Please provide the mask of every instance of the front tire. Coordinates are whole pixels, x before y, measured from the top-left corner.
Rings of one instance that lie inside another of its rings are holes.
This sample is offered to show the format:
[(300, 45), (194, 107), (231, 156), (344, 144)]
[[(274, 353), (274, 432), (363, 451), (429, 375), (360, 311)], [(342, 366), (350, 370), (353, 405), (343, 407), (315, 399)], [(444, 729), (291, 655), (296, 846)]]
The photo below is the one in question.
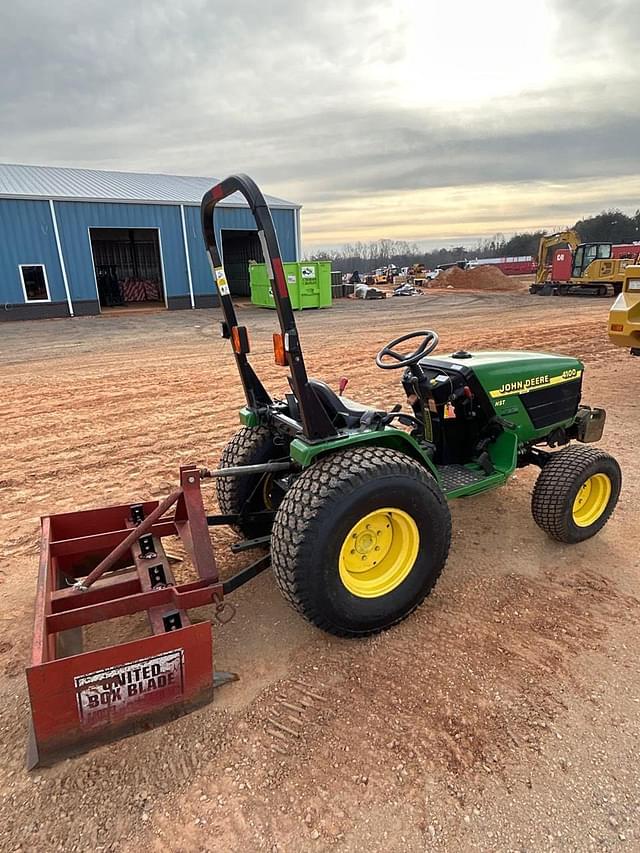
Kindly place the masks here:
[(622, 480), (620, 468), (616, 460), (606, 452), (589, 447), (573, 445), (554, 454), (542, 469), (535, 484), (532, 496), (532, 513), (535, 521), (550, 537), (562, 542), (573, 544), (586, 540), (600, 531), (611, 515), (618, 501)]
[(451, 521), (446, 499), (434, 480), (417, 461), (394, 450), (377, 447), (352, 448), (318, 460), (298, 477), (278, 509), (272, 532), (272, 561), (274, 576), (283, 595), (307, 620), (327, 632), (341, 636), (360, 636), (381, 631), (407, 617), (431, 591), (446, 562), (451, 539)]

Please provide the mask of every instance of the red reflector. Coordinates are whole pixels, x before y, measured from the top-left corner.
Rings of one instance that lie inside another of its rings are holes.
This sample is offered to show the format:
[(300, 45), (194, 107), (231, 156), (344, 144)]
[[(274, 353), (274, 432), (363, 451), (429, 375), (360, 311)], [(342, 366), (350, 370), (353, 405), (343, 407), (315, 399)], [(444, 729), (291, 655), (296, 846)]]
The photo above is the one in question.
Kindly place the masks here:
[(289, 296), (286, 278), (281, 260), (279, 258), (275, 259), (272, 259), (272, 266), (275, 281), (278, 292), (281, 297), (286, 298)]
[(282, 334), (277, 333), (273, 333), (273, 343), (275, 359), (275, 363), (280, 366), (287, 366), (287, 360), (284, 343), (284, 338)]
[(213, 197), (216, 201), (220, 200), (223, 196), (223, 191), (221, 185), (215, 185), (211, 190)]
[(611, 328), (611, 331), (618, 332), (623, 332), (625, 327), (621, 324), (612, 324), (610, 328)]

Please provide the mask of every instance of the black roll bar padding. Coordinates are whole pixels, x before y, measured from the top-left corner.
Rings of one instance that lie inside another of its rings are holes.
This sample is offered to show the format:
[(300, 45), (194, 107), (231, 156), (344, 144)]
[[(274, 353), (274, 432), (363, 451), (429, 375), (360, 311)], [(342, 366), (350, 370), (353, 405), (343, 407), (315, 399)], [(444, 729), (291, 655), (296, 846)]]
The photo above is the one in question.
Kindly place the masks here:
[[(309, 384), (284, 270), (278, 240), (270, 210), (261, 191), (255, 182), (247, 175), (239, 174), (228, 177), (205, 193), (201, 203), (201, 221), (204, 240), (228, 329), (238, 326), (236, 313), (231, 297), (215, 235), (214, 216), (215, 207), (220, 201), (236, 192), (240, 193), (246, 200), (255, 219), (274, 298), (279, 323), (284, 339), (288, 366), (291, 374), (291, 384), (298, 403), (304, 435), (310, 439), (319, 439), (333, 436), (337, 432), (328, 414)], [(255, 408), (271, 404), (272, 400), (253, 370), (246, 355), (234, 352), (248, 405)]]

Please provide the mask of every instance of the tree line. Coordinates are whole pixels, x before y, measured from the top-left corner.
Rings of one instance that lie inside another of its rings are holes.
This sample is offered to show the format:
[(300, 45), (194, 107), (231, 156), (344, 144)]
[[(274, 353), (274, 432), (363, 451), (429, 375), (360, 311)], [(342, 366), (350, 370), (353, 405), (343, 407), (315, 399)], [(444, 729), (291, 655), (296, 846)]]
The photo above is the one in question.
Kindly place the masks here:
[[(508, 239), (502, 234), (497, 234), (472, 246), (456, 246), (427, 251), (421, 250), (417, 243), (402, 240), (382, 239), (366, 242), (349, 243), (334, 251), (319, 251), (309, 255), (308, 260), (330, 260), (335, 268), (344, 271), (360, 270), (365, 271), (393, 264), (399, 267), (420, 263), (431, 269), (440, 265), (468, 259), (513, 256), (536, 256), (540, 238), (548, 231), (537, 231), (517, 233)], [(613, 209), (577, 221), (573, 227), (578, 233), (583, 242), (593, 242), (630, 243), (640, 241), (640, 209), (631, 217), (621, 211)], [(554, 229), (560, 231), (565, 227)]]

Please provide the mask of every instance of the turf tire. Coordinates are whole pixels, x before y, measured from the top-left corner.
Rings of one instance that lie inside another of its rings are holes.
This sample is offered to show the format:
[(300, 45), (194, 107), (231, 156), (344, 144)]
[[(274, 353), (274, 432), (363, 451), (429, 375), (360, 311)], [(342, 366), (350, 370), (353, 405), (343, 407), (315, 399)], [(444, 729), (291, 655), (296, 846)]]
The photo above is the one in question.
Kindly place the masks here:
[[(418, 462), (395, 450), (376, 447), (351, 448), (322, 458), (301, 474), (286, 494), (277, 512), (272, 533), (272, 562), (274, 576), (285, 599), (311, 623), (328, 632), (340, 636), (361, 636), (381, 631), (406, 618), (431, 591), (446, 563), (451, 539), (451, 519), (446, 499), (435, 481)], [(353, 525), (368, 513), (384, 507), (396, 507), (410, 514), (418, 526), (421, 542), (415, 562), (407, 577), (393, 590), (377, 598), (363, 598), (352, 594), (341, 581), (338, 568), (341, 545)]]
[[(611, 515), (618, 501), (622, 480), (620, 468), (616, 460), (606, 452), (588, 446), (572, 445), (554, 454), (541, 471), (534, 486), (531, 505), (533, 517), (538, 526), (552, 538), (565, 543), (573, 544), (586, 540), (600, 531)], [(611, 493), (604, 512), (596, 521), (587, 527), (579, 527), (573, 520), (572, 508), (579, 489), (588, 478), (597, 473), (607, 474), (611, 482)]]
[[(221, 468), (265, 463), (276, 459), (287, 458), (288, 450), (286, 446), (277, 446), (269, 429), (260, 425), (259, 427), (243, 427), (228, 443), (222, 453), (219, 466)], [(221, 514), (236, 514), (243, 511), (258, 512), (266, 509), (263, 489), (260, 486), (261, 475), (254, 476), (224, 477), (216, 479), (217, 496)], [(271, 521), (261, 520), (257, 522), (244, 521), (233, 527), (249, 539), (267, 535), (271, 528)]]

